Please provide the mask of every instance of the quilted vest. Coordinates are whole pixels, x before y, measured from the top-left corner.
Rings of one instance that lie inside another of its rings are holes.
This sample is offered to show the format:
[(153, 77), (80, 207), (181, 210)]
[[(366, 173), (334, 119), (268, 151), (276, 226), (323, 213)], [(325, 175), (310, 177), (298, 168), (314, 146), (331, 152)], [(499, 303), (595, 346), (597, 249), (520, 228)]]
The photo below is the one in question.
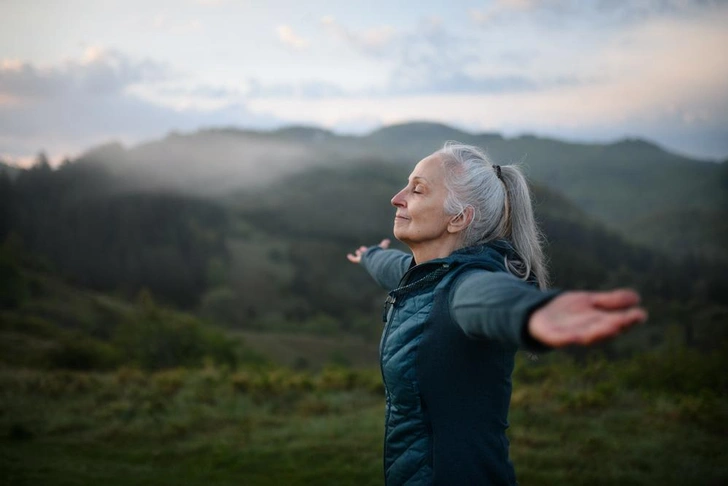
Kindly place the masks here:
[(402, 279), (399, 287), (389, 293), (385, 306), (385, 327), (380, 345), (380, 361), (386, 397), (385, 443), (384, 460), (385, 482), (388, 486), (411, 485), (515, 485), (515, 474), (508, 455), (508, 441), (505, 434), (511, 391), (511, 375), (514, 364), (516, 345), (469, 338), (451, 318), (449, 310), (449, 295), (453, 282), (464, 270), (477, 268), (489, 271), (506, 271), (502, 259), (513, 251), (507, 243), (497, 243), (460, 250), (446, 258), (434, 260), (411, 268)]

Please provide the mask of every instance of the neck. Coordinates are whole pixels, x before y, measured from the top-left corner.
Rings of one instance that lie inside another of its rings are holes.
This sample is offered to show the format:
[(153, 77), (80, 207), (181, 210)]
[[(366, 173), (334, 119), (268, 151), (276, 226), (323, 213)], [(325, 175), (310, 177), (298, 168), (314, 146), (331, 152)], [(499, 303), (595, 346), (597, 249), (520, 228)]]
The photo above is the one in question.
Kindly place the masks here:
[(458, 239), (453, 238), (434, 242), (432, 241), (421, 244), (408, 244), (409, 247), (413, 255), (415, 263), (418, 264), (424, 263), (428, 261), (440, 258), (445, 258), (458, 249), (462, 247)]

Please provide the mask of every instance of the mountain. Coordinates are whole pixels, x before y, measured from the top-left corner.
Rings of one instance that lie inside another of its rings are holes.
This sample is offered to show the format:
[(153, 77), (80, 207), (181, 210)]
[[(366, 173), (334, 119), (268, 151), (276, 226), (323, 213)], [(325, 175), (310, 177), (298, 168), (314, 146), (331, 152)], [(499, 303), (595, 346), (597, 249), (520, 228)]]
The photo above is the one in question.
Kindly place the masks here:
[[(448, 139), (482, 146), (494, 161), (501, 164), (519, 163), (533, 182), (563, 194), (585, 213), (603, 222), (632, 241), (680, 255), (697, 252), (724, 257), (723, 242), (715, 239), (714, 233), (694, 224), (676, 227), (669, 215), (687, 211), (702, 220), (720, 220), (728, 209), (728, 179), (726, 165), (696, 160), (667, 152), (655, 144), (639, 139), (626, 139), (607, 144), (571, 143), (529, 135), (510, 138), (491, 133), (474, 134), (436, 123), (416, 122), (385, 127), (364, 136), (343, 136), (316, 127), (296, 126), (265, 132), (230, 128), (204, 130), (189, 134), (171, 134), (165, 138), (127, 149), (114, 145), (98, 148), (85, 154), (76, 162), (103, 164), (124, 185), (147, 190), (170, 189), (203, 196), (221, 196), (243, 188), (250, 188), (316, 167), (344, 167), (373, 163), (395, 164), (411, 169), (418, 160), (438, 149)], [(670, 234), (682, 232), (686, 240), (700, 241), (701, 245), (666, 245)]]
[[(410, 123), (387, 126), (373, 132), (365, 137), (365, 141), (374, 145), (405, 154), (415, 153), (427, 155), (437, 149), (446, 140), (456, 140), (465, 143), (473, 141), (477, 138), (471, 134), (443, 124), (426, 122), (410, 122)], [(417, 141), (417, 145), (413, 145), (412, 141)]]
[(454, 130), (446, 125), (415, 123), (387, 127), (364, 138), (373, 145), (386, 143), (398, 159), (408, 159), (411, 164), (435, 150), (445, 141), (453, 139), (483, 147), (494, 162), (501, 164), (517, 163), (521, 165), (532, 180), (561, 192), (585, 211), (619, 229), (626, 229), (635, 218), (641, 218), (659, 211), (693, 208), (705, 209), (725, 205), (728, 201), (719, 184), (721, 164), (699, 161), (667, 152), (655, 145), (641, 139), (627, 139), (608, 144), (569, 143), (530, 135), (507, 139), (493, 134), (471, 134)]
[[(389, 198), (405, 184), (410, 166), (386, 160), (365, 159), (300, 168), (264, 184), (242, 187), (223, 195), (202, 197), (168, 188), (134, 187), (124, 166), (115, 173), (95, 156), (126, 157), (131, 151), (108, 145), (54, 171), (44, 165), (21, 173), (0, 199), (0, 214), (6, 214), (4, 236), (45, 261), (70, 283), (128, 298), (149, 291), (157, 301), (190, 311), (217, 325), (247, 331), (314, 333), (319, 335), (356, 334), (367, 340), (377, 340), (376, 316), (381, 309), (382, 293), (361, 269), (347, 262), (344, 255), (361, 245), (373, 244), (391, 235), (393, 213)], [(656, 312), (698, 305), (707, 310), (719, 305), (728, 289), (726, 264), (694, 259), (680, 263), (650, 249), (633, 244), (552, 188), (533, 184), (536, 214), (548, 238), (547, 254), (550, 259), (554, 286), (565, 288), (607, 288), (630, 285), (641, 291), (647, 301), (656, 303)], [(12, 263), (0, 272), (0, 283), (11, 289), (20, 288), (11, 281), (17, 276)], [(660, 343), (665, 320), (658, 319), (661, 327), (645, 330)], [(298, 139), (319, 136), (306, 130), (285, 134)], [(703, 311), (687, 324), (713, 319)], [(700, 342), (709, 342), (714, 333), (705, 333)], [(274, 139), (281, 135), (255, 135)]]

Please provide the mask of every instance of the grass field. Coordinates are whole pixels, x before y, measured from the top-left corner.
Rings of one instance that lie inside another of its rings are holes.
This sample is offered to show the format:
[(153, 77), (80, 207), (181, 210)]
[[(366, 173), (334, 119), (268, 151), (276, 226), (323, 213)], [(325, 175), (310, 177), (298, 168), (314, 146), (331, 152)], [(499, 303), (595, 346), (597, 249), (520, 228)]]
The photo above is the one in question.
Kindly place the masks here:
[(230, 331), (231, 335), (242, 337), (245, 343), (272, 362), (295, 368), (308, 368), (317, 370), (331, 364), (342, 364), (355, 368), (372, 368), (377, 366), (378, 360), (378, 341), (368, 341), (358, 336), (345, 335), (333, 337), (276, 332), (240, 331)]
[[(382, 485), (383, 398), (378, 370), (326, 369), (313, 375), (282, 368), (233, 371), (209, 366), (198, 370), (179, 369), (148, 373), (128, 368), (109, 373), (51, 372), (6, 369), (0, 373), (0, 483), (10, 485), (278, 485)], [(685, 389), (682, 377), (675, 375), (673, 392), (653, 390), (657, 369), (640, 384), (635, 381), (645, 363), (596, 361), (582, 366), (558, 359), (549, 364), (535, 364), (520, 359), (516, 372), (511, 415), (511, 453), (521, 485), (643, 485), (719, 485), (728, 482), (728, 402), (724, 394)]]

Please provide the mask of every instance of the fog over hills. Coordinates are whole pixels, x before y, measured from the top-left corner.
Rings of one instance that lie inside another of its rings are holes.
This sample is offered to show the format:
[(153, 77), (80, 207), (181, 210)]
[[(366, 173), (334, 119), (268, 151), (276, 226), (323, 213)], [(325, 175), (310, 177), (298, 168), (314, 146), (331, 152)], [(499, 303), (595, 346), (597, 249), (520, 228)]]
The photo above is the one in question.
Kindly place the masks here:
[[(690, 250), (682, 245), (679, 249), (666, 247), (665, 241), (675, 242), (676, 229), (669, 215), (687, 212), (720, 228), (708, 232), (707, 238), (721, 238), (725, 231), (728, 206), (726, 165), (696, 160), (670, 153), (650, 142), (638, 139), (625, 139), (609, 144), (572, 143), (532, 136), (508, 138), (492, 133), (472, 134), (438, 123), (414, 122), (382, 128), (364, 136), (343, 136), (315, 127), (294, 126), (272, 131), (255, 131), (230, 128), (208, 129), (188, 134), (171, 134), (165, 138), (126, 149), (116, 143), (92, 149), (77, 159), (76, 163), (102, 164), (131, 187), (138, 189), (172, 189), (196, 195), (221, 196), (242, 188), (258, 187), (314, 167), (343, 167), (355, 165), (391, 164), (410, 169), (420, 159), (438, 149), (447, 139), (482, 146), (497, 164), (520, 164), (530, 180), (562, 194), (586, 213), (625, 234), (631, 239), (670, 251), (684, 252)], [(681, 241), (698, 241), (700, 245), (710, 246), (713, 254), (723, 241), (705, 243), (702, 228), (691, 225), (683, 230)]]
[[(728, 164), (695, 160), (668, 152), (656, 145), (642, 139), (625, 139), (609, 144), (572, 143), (528, 135), (510, 138), (493, 133), (470, 133), (439, 123), (415, 122), (382, 128), (364, 136), (344, 136), (317, 127), (293, 126), (271, 131), (258, 131), (229, 128), (207, 129), (188, 134), (172, 133), (165, 138), (127, 148), (115, 142), (91, 149), (59, 170), (71, 184), (79, 171), (102, 170), (114, 177), (101, 176), (97, 185), (76, 188), (79, 194), (169, 190), (190, 195), (216, 198), (244, 190), (261, 188), (287, 177), (316, 168), (362, 167), (381, 172), (391, 167), (403, 184), (409, 171), (417, 161), (441, 147), (445, 141), (454, 140), (483, 147), (495, 163), (520, 165), (532, 182), (563, 196), (582, 211), (633, 241), (676, 254), (703, 253), (726, 260), (728, 225)], [(7, 166), (3, 170), (13, 178), (17, 176), (19, 169)]]

